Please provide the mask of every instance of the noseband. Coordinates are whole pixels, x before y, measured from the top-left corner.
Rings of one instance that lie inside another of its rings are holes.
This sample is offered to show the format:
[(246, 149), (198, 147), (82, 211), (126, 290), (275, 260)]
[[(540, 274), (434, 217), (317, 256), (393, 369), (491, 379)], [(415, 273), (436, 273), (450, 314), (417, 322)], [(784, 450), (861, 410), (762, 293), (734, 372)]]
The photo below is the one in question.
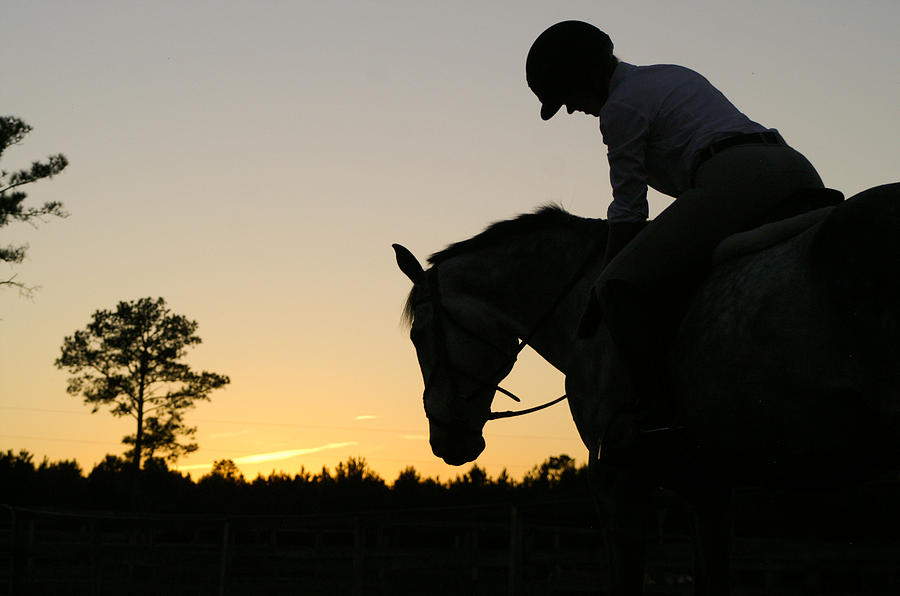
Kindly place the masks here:
[[(451, 391), (451, 413), (453, 420), (449, 421), (432, 415), (425, 404), (426, 417), (435, 425), (457, 433), (466, 434), (480, 434), (464, 425), (466, 420), (458, 404), (469, 404), (473, 395), (462, 396), (457, 385), (457, 376), (465, 378), (481, 387), (502, 393), (517, 402), (521, 399), (495, 382), (480, 378), (454, 365), (450, 357), (445, 331), (445, 324), (451, 324), (468, 336), (500, 353), (506, 359), (491, 378), (499, 377), (506, 370), (510, 370), (515, 364), (520, 353), (547, 322), (561, 303), (578, 282), (592, 263), (598, 258), (603, 246), (599, 241), (595, 245), (570, 281), (525, 337), (521, 339), (511, 352), (489, 340), (454, 317), (443, 306), (438, 280), (438, 265), (426, 272), (427, 294), (417, 301), (416, 306), (430, 302), (433, 310), (432, 321), (435, 357), (435, 364), (425, 383), (423, 398), (431, 388), (436, 372), (442, 364), (447, 368)], [(563, 401), (567, 397), (565, 394), (537, 406), (526, 409), (496, 412), (491, 410), (487, 421), (519, 416), (539, 411)]]

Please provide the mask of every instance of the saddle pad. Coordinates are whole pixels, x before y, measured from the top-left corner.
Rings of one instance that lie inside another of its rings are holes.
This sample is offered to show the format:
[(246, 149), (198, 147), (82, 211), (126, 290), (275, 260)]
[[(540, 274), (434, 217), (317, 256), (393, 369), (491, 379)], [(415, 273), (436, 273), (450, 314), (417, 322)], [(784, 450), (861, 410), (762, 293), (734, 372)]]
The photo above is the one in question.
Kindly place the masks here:
[(747, 231), (731, 235), (722, 240), (713, 251), (712, 262), (716, 265), (735, 258), (756, 252), (785, 240), (811, 227), (824, 219), (834, 208), (834, 204), (785, 219), (763, 225)]

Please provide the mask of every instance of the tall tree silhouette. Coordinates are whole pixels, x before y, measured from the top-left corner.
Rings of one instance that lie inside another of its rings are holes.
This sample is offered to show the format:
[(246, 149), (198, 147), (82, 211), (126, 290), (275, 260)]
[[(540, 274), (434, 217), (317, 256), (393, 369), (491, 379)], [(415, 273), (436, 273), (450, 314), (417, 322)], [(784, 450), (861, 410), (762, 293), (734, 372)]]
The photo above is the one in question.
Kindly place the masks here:
[[(67, 159), (61, 154), (49, 156), (44, 162), (38, 161), (32, 162), (30, 168), (11, 172), (0, 170), (0, 228), (14, 221), (25, 222), (33, 224), (47, 216), (66, 217), (62, 203), (57, 201), (49, 201), (40, 206), (26, 206), (24, 202), (27, 196), (21, 187), (58, 174), (68, 165)], [(10, 146), (19, 144), (33, 128), (20, 119), (12, 116), (0, 116), (0, 158)], [(0, 262), (15, 264), (23, 262), (27, 249), (27, 245), (0, 246)], [(13, 276), (5, 279), (0, 279), (0, 286), (15, 287), (26, 293), (33, 289), (18, 281)]]
[(196, 334), (197, 323), (170, 311), (163, 298), (143, 298), (137, 301), (120, 302), (114, 310), (97, 310), (87, 327), (65, 338), (56, 365), (75, 376), (69, 377), (67, 390), (70, 394), (83, 396), (85, 403), (92, 405), (94, 414), (103, 406), (110, 406), (113, 416), (131, 416), (136, 421), (136, 433), (124, 438), (123, 443), (133, 446), (128, 453), (135, 471), (140, 470), (142, 460), (161, 451), (172, 463), (182, 455), (197, 450), (197, 444), (188, 441), (195, 435), (196, 427), (185, 426), (183, 412), (194, 405), (197, 400), (208, 400), (211, 392), (231, 382), (227, 376), (204, 371), (197, 373), (181, 361), (189, 348), (202, 342)]

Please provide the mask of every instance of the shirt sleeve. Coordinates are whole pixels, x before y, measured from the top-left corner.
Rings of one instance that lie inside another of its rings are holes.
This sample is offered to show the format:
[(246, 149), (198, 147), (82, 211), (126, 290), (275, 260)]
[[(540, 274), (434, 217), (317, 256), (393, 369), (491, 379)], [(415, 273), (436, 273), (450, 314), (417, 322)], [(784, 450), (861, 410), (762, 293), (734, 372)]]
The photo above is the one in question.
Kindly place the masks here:
[(608, 157), (613, 195), (613, 201), (608, 210), (607, 217), (610, 222), (642, 222), (648, 219), (649, 209), (647, 198), (647, 174), (645, 164), (646, 143), (649, 130), (649, 121), (647, 117), (627, 104), (616, 102), (607, 102), (601, 115), (603, 124), (603, 139), (608, 148)]

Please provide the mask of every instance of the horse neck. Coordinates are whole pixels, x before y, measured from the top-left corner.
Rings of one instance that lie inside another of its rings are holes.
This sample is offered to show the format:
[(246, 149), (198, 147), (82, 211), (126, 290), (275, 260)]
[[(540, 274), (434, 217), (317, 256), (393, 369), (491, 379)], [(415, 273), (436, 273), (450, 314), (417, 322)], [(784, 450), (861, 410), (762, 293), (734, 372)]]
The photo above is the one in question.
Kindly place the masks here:
[(546, 231), (537, 238), (527, 235), (501, 247), (483, 250), (456, 258), (450, 283), (455, 290), (465, 295), (467, 303), (481, 309), (517, 337), (525, 340), (541, 356), (557, 369), (564, 373), (590, 289), (599, 274), (604, 238), (591, 238), (564, 229), (553, 232), (551, 242)]

